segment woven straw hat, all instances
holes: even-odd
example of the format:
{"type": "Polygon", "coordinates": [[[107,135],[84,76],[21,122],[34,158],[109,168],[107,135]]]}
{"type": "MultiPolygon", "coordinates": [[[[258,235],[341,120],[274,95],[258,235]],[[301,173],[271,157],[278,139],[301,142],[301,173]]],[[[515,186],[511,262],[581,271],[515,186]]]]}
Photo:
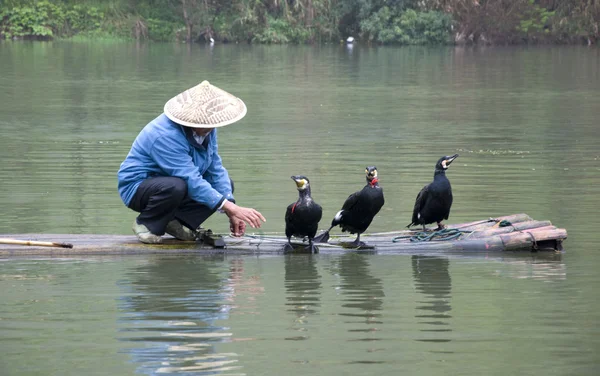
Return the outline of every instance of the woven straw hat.
{"type": "Polygon", "coordinates": [[[210,84],[207,80],[183,92],[174,97],[167,102],[164,107],[164,112],[169,119],[184,126],[198,128],[210,128],[221,127],[235,122],[241,119],[246,115],[247,109],[243,101],[231,94],[210,84]]]}

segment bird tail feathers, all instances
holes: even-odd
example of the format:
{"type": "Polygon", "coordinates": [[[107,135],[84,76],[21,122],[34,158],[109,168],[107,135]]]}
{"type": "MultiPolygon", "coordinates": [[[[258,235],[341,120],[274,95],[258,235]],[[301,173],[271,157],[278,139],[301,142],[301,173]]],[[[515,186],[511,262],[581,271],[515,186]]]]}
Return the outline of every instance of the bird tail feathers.
{"type": "Polygon", "coordinates": [[[329,233],[329,229],[321,234],[313,238],[313,243],[327,243],[330,237],[329,233]]]}

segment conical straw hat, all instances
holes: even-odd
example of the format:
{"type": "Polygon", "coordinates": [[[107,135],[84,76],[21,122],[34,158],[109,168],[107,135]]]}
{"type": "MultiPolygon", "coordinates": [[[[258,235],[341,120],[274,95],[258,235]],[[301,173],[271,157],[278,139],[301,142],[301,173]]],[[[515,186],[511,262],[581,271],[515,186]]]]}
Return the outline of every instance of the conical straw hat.
{"type": "Polygon", "coordinates": [[[184,126],[198,128],[210,128],[221,127],[235,122],[241,119],[246,115],[247,109],[243,101],[231,94],[210,84],[207,80],[183,92],[174,97],[167,102],[164,107],[164,112],[168,118],[175,122],[184,126]]]}

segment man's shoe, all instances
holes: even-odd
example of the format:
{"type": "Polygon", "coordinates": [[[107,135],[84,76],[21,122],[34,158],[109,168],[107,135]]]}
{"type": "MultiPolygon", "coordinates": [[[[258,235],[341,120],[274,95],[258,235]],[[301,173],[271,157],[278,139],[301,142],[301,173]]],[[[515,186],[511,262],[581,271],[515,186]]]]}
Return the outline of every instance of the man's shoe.
{"type": "Polygon", "coordinates": [[[150,232],[150,230],[144,225],[138,224],[136,219],[134,220],[132,229],[134,233],[137,237],[140,242],[147,244],[159,244],[163,242],[161,237],[150,232]]]}
{"type": "Polygon", "coordinates": [[[173,219],[168,223],[166,227],[165,232],[179,240],[186,241],[192,241],[196,240],[197,234],[196,232],[183,225],[182,223],[175,219],[173,219]]]}

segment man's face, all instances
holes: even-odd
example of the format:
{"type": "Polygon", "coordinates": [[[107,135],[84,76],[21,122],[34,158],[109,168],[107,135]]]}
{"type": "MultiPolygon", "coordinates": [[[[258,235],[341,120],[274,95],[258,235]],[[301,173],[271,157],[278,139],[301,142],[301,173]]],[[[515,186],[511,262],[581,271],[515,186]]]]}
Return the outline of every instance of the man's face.
{"type": "Polygon", "coordinates": [[[210,133],[214,128],[194,128],[194,132],[199,136],[203,137],[210,133]]]}

